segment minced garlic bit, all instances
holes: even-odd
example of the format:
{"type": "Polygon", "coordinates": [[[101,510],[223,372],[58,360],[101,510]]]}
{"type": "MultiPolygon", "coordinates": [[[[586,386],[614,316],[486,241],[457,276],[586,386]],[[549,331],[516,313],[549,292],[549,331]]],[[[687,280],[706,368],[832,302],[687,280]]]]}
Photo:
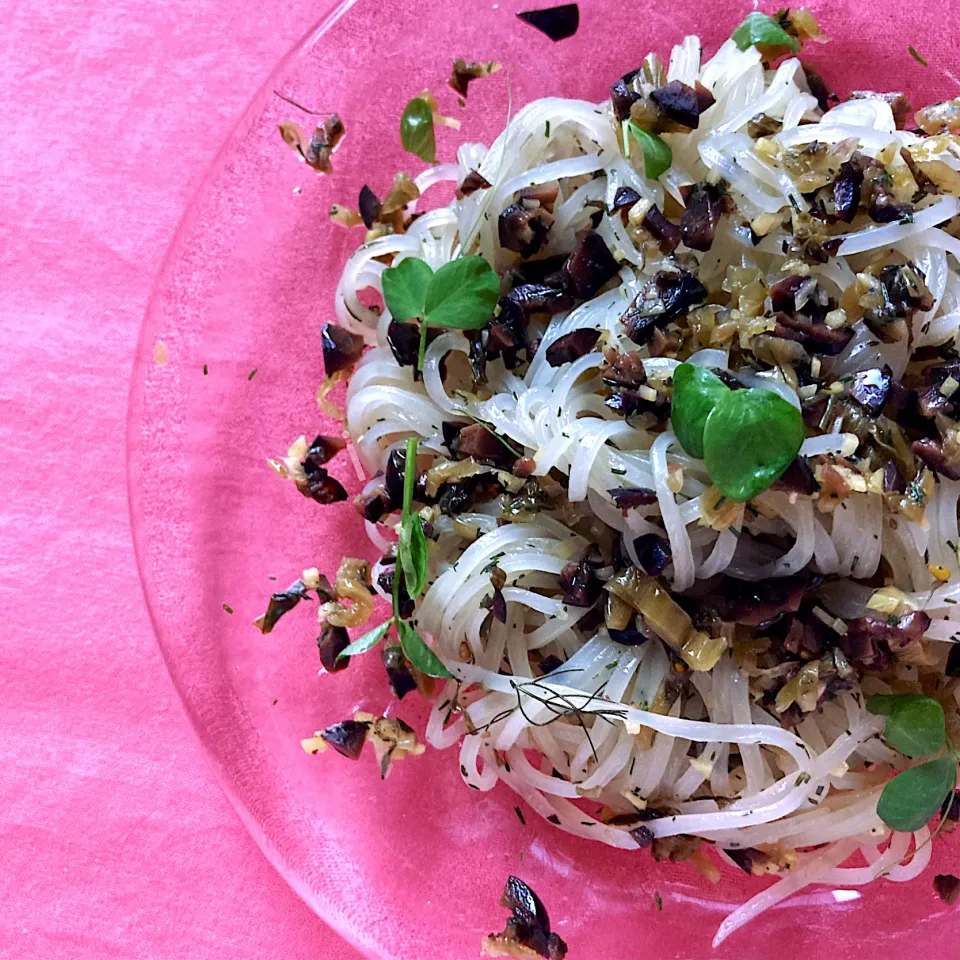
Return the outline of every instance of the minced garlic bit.
{"type": "Polygon", "coordinates": [[[289,447],[286,456],[276,460],[268,459],[268,463],[281,477],[292,480],[297,483],[306,483],[306,477],[302,464],[308,453],[309,445],[305,436],[301,435],[289,447]]]}
{"type": "Polygon", "coordinates": [[[713,769],[714,763],[702,755],[695,758],[689,758],[688,762],[692,768],[702,775],[705,779],[709,778],[713,769]]]}
{"type": "Polygon", "coordinates": [[[317,731],[312,737],[306,738],[301,740],[301,746],[304,751],[309,754],[314,755],[318,753],[323,752],[327,749],[328,745],[322,736],[322,731],[317,731]]]}
{"type": "Polygon", "coordinates": [[[917,607],[903,591],[891,585],[877,589],[867,602],[866,607],[870,610],[875,610],[883,614],[900,617],[908,613],[916,611],[917,607]]]}
{"type": "Polygon", "coordinates": [[[943,382],[939,388],[939,393],[946,398],[952,397],[960,386],[960,382],[950,374],[943,382]]]}
{"type": "Polygon", "coordinates": [[[647,214],[653,205],[652,201],[646,198],[642,198],[631,206],[628,215],[628,222],[634,226],[641,226],[647,214]]]}
{"type": "MultiPolygon", "coordinates": [[[[833,329],[838,329],[846,325],[847,317],[845,310],[839,308],[830,311],[825,315],[824,320],[827,326],[833,329]]],[[[819,371],[819,358],[816,360],[819,371]]]]}
{"type": "Polygon", "coordinates": [[[848,628],[846,624],[842,619],[834,617],[821,607],[817,606],[812,611],[814,616],[828,627],[841,636],[845,636],[848,632],[848,628]]]}
{"type": "Polygon", "coordinates": [[[841,451],[841,456],[848,457],[852,456],[856,451],[861,440],[855,434],[847,433],[843,435],[841,451]]]}
{"type": "Polygon", "coordinates": [[[631,790],[623,791],[621,795],[632,805],[638,810],[642,811],[646,810],[648,805],[646,799],[639,795],[639,788],[634,788],[631,790]]]}
{"type": "Polygon", "coordinates": [[[655,389],[646,385],[644,385],[638,388],[637,392],[641,398],[650,402],[656,402],[657,398],[657,393],[655,389]]]}
{"type": "Polygon", "coordinates": [[[684,479],[684,472],[682,467],[674,463],[670,463],[668,469],[667,485],[671,492],[675,494],[679,493],[683,487],[684,479]]]}
{"type": "Polygon", "coordinates": [[[715,530],[720,531],[733,527],[738,527],[742,523],[744,511],[744,504],[724,496],[716,486],[711,486],[701,496],[700,505],[701,515],[698,521],[700,525],[707,526],[715,530]]]}

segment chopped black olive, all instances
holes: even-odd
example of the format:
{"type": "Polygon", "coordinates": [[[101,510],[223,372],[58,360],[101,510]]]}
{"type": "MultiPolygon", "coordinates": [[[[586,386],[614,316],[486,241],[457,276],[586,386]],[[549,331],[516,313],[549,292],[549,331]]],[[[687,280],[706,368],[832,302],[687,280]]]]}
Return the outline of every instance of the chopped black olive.
{"type": "Polygon", "coordinates": [[[555,42],[571,37],[577,32],[579,25],[579,8],[577,3],[571,3],[544,9],[525,11],[517,13],[517,17],[534,27],[555,42]]]}
{"type": "Polygon", "coordinates": [[[664,538],[652,533],[643,535],[634,540],[634,547],[643,570],[649,575],[654,576],[660,575],[672,559],[672,552],[669,542],[664,538]]]}
{"type": "Polygon", "coordinates": [[[557,367],[575,360],[591,352],[595,346],[600,336],[600,330],[582,328],[561,336],[546,349],[546,361],[552,367],[557,367]]]}
{"type": "Polygon", "coordinates": [[[577,249],[569,258],[563,267],[570,291],[578,299],[590,299],[610,280],[618,274],[619,266],[601,236],[592,230],[583,239],[577,249]]]}
{"type": "Polygon", "coordinates": [[[335,373],[350,367],[358,360],[363,350],[364,342],[362,338],[349,332],[344,328],[328,322],[324,324],[321,330],[322,350],[326,375],[330,376],[335,373]]]}
{"type": "Polygon", "coordinates": [[[698,81],[694,88],[680,81],[674,80],[659,88],[652,91],[651,98],[670,119],[683,126],[692,129],[698,129],[700,115],[716,102],[712,93],[698,81]]]}
{"type": "Polygon", "coordinates": [[[320,660],[325,670],[329,673],[342,671],[349,666],[350,657],[338,658],[339,654],[351,643],[347,630],[342,627],[336,627],[328,623],[323,623],[317,642],[320,660]]]}
{"type": "Polygon", "coordinates": [[[361,190],[359,196],[358,206],[360,214],[367,229],[372,229],[380,217],[382,205],[381,202],[374,192],[365,184],[361,190]]]}
{"type": "Polygon", "coordinates": [[[326,728],[321,734],[323,740],[330,744],[337,752],[351,760],[359,760],[366,738],[368,723],[352,720],[346,720],[326,728]]]}
{"type": "Polygon", "coordinates": [[[388,326],[387,335],[387,342],[399,366],[415,366],[418,360],[420,333],[417,324],[392,320],[388,326]]]}

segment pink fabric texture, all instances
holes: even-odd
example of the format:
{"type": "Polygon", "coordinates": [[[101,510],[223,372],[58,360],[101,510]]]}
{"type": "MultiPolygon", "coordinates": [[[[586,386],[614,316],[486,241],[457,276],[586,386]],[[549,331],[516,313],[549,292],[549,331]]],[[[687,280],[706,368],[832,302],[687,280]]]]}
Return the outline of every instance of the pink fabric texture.
{"type": "MultiPolygon", "coordinates": [[[[360,956],[315,918],[262,857],[216,783],[184,718],[156,646],[137,577],[128,522],[124,464],[126,410],[131,360],[153,279],[185,205],[236,117],[275,64],[327,6],[298,0],[167,0],[161,4],[126,0],[0,0],[0,377],[2,460],[0,479],[0,580],[8,623],[0,658],[0,956],[18,958],[257,958],[261,960],[356,960],[360,956]]],[[[950,14],[950,5],[918,0],[894,23],[872,24],[872,33],[895,32],[897,49],[916,41],[933,63],[951,63],[955,27],[929,25],[950,14]]],[[[942,97],[956,92],[957,80],[941,66],[928,72],[901,52],[889,84],[942,97]]],[[[876,66],[851,42],[838,50],[850,75],[876,76],[876,66]]],[[[710,0],[687,18],[690,31],[711,18],[733,19],[731,7],[710,0]]]]}
{"type": "Polygon", "coordinates": [[[164,3],[0,0],[0,116],[4,133],[0,156],[0,431],[3,467],[0,476],[0,584],[9,621],[0,656],[0,955],[6,958],[226,958],[355,960],[359,956],[309,911],[263,858],[216,783],[187,724],[156,646],[137,577],[128,521],[124,464],[125,421],[131,361],[151,284],[185,205],[223,137],[280,57],[322,12],[322,6],[295,0],[170,0],[164,3]]]}

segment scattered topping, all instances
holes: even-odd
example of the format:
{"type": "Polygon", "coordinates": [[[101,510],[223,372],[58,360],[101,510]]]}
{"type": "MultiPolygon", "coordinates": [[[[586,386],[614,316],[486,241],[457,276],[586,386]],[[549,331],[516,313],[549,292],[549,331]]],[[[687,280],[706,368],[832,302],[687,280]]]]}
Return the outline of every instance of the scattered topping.
{"type": "Polygon", "coordinates": [[[910,56],[923,66],[928,68],[929,64],[917,51],[913,45],[908,45],[907,49],[910,56]]]}
{"type": "Polygon", "coordinates": [[[309,591],[314,590],[322,602],[332,598],[333,592],[328,580],[314,569],[304,571],[304,575],[285,590],[273,593],[270,598],[266,612],[254,621],[254,625],[264,634],[269,634],[283,615],[290,611],[303,599],[309,599],[309,591]]]}
{"type": "Polygon", "coordinates": [[[914,114],[914,120],[918,127],[925,133],[931,135],[960,132],[960,97],[925,107],[914,114]]]}
{"type": "Polygon", "coordinates": [[[654,329],[663,327],[683,317],[695,306],[706,301],[707,289],[691,274],[684,270],[672,271],[660,271],[647,283],[621,319],[631,340],[642,345],[652,338],[654,329]]]}
{"type": "Polygon", "coordinates": [[[579,8],[577,3],[571,3],[544,9],[519,12],[518,17],[538,30],[555,42],[571,37],[577,32],[579,25],[579,8]]]}
{"type": "Polygon", "coordinates": [[[550,227],[546,212],[539,208],[530,210],[521,204],[513,204],[505,209],[499,216],[498,225],[499,240],[502,247],[520,254],[526,259],[537,253],[545,243],[550,227]]]}
{"type": "Polygon", "coordinates": [[[357,721],[368,723],[367,738],[373,745],[381,775],[381,779],[385,779],[391,769],[393,762],[404,759],[408,756],[419,756],[426,750],[423,744],[418,743],[414,730],[399,717],[375,717],[371,714],[357,713],[355,717],[357,721]]]}
{"type": "Polygon", "coordinates": [[[591,352],[596,345],[600,337],[600,331],[582,328],[563,335],[552,343],[546,350],[546,361],[552,367],[557,367],[575,360],[591,352]]]}
{"type": "Polygon", "coordinates": [[[433,108],[425,97],[419,96],[409,101],[403,112],[400,122],[400,137],[404,150],[431,164],[436,161],[436,151],[433,108]]]}
{"type": "Polygon", "coordinates": [[[932,439],[922,439],[914,442],[911,446],[912,453],[917,457],[933,471],[951,480],[960,480],[960,441],[954,437],[947,441],[940,443],[932,439]]]}
{"type": "Polygon", "coordinates": [[[321,738],[343,756],[352,760],[358,760],[367,737],[369,723],[352,720],[346,720],[327,728],[320,733],[321,738]]]}
{"type": "Polygon", "coordinates": [[[669,541],[659,535],[650,533],[642,535],[634,540],[633,545],[643,571],[650,576],[657,576],[662,574],[671,561],[672,553],[669,541]]]}
{"type": "Polygon", "coordinates": [[[604,383],[613,386],[632,388],[638,388],[646,382],[646,375],[642,359],[639,352],[632,352],[620,353],[613,347],[609,347],[604,355],[607,365],[602,371],[604,383]]]}
{"type": "Polygon", "coordinates": [[[569,562],[564,566],[559,578],[559,584],[564,593],[564,602],[572,606],[591,607],[600,597],[602,586],[594,571],[601,563],[594,558],[596,547],[588,544],[578,559],[569,562]]]}
{"type": "Polygon", "coordinates": [[[456,58],[453,63],[451,76],[447,84],[461,96],[465,98],[468,96],[468,88],[471,81],[488,76],[501,70],[502,64],[494,61],[484,62],[468,62],[460,58],[456,58]]]}
{"type": "Polygon", "coordinates": [[[671,417],[679,441],[691,455],[703,459],[713,483],[722,494],[736,501],[747,501],[765,491],[793,462],[805,437],[804,426],[800,411],[777,394],[762,389],[731,390],[717,377],[709,371],[691,364],[681,364],[674,373],[674,394],[671,417]]]}
{"type": "Polygon", "coordinates": [[[512,452],[500,438],[483,424],[477,423],[465,427],[459,432],[452,446],[454,455],[462,459],[472,458],[477,461],[497,466],[508,466],[514,459],[512,452]]]}
{"type": "MultiPolygon", "coordinates": [[[[819,109],[824,112],[830,109],[839,99],[836,94],[832,91],[817,69],[804,62],[802,66],[810,93],[816,98],[819,109]]],[[[769,135],[780,131],[779,127],[764,134],[769,135]]]]}
{"type": "Polygon", "coordinates": [[[848,622],[847,633],[839,638],[838,644],[848,658],[861,664],[867,668],[879,669],[889,664],[891,653],[898,653],[921,640],[930,624],[930,616],[921,612],[909,612],[898,619],[894,617],[881,620],[868,617],[857,618],[848,622]]]}
{"type": "Polygon", "coordinates": [[[492,184],[484,177],[475,170],[471,170],[461,183],[457,189],[457,199],[462,199],[480,190],[492,188],[492,184]]]}
{"type": "Polygon", "coordinates": [[[333,204],[330,210],[329,217],[332,222],[349,229],[364,222],[361,214],[356,210],[337,204],[333,204]]]}
{"type": "Polygon", "coordinates": [[[359,213],[365,226],[369,229],[373,228],[375,224],[379,219],[382,211],[382,206],[381,202],[373,191],[365,184],[360,191],[358,202],[359,213]]]}
{"type": "Polygon", "coordinates": [[[324,324],[321,330],[322,349],[325,371],[328,378],[339,371],[350,369],[359,358],[363,350],[364,344],[362,337],[353,334],[344,328],[328,322],[324,324]]]}
{"type": "Polygon", "coordinates": [[[881,369],[877,368],[861,371],[854,375],[849,386],[849,393],[857,402],[861,404],[871,417],[877,417],[885,405],[889,392],[892,379],[892,372],[887,365],[881,369]]]}
{"type": "Polygon", "coordinates": [[[603,286],[618,274],[619,265],[598,233],[590,231],[583,239],[564,265],[563,270],[570,292],[579,299],[587,299],[594,296],[603,286]]]}
{"type": "Polygon", "coordinates": [[[351,628],[363,625],[369,618],[373,609],[373,599],[370,580],[370,566],[367,560],[347,557],[342,560],[338,569],[334,587],[335,597],[322,604],[319,613],[322,622],[328,622],[334,625],[351,628]],[[349,605],[342,601],[350,601],[349,605]]]}
{"type": "Polygon", "coordinates": [[[399,366],[416,366],[419,352],[420,332],[419,328],[412,323],[408,323],[392,320],[388,326],[387,333],[387,342],[399,366]]]}
{"type": "Polygon", "coordinates": [[[777,481],[773,484],[772,489],[784,491],[788,493],[804,496],[812,496],[817,493],[818,485],[813,471],[806,460],[801,457],[796,457],[787,468],[777,481]]]}
{"type": "Polygon", "coordinates": [[[303,131],[294,121],[285,121],[278,126],[284,142],[298,155],[299,159],[320,174],[332,173],[331,157],[341,142],[345,134],[345,129],[338,114],[330,114],[325,116],[322,123],[316,127],[311,137],[307,140],[303,131]]]}
{"type": "Polygon", "coordinates": [[[700,459],[704,458],[703,436],[707,418],[721,399],[730,391],[724,382],[708,369],[689,363],[680,364],[674,373],[673,382],[673,403],[671,409],[672,426],[679,442],[690,455],[700,459]]]}
{"type": "Polygon", "coordinates": [[[700,251],[708,251],[712,246],[718,224],[722,215],[733,211],[733,202],[723,187],[706,182],[681,187],[685,206],[680,225],[680,229],[683,242],[692,249],[700,251]]]}
{"type": "Polygon", "coordinates": [[[617,190],[614,196],[613,204],[609,209],[610,214],[622,210],[629,210],[641,200],[640,194],[631,187],[625,186],[621,186],[617,190]]]}
{"type": "Polygon", "coordinates": [[[934,876],[933,881],[933,886],[934,890],[943,902],[950,906],[954,905],[960,897],[960,878],[950,874],[939,874],[934,876]]]}
{"type": "Polygon", "coordinates": [[[860,206],[861,196],[861,190],[864,180],[864,171],[861,163],[856,160],[860,155],[854,154],[855,159],[841,163],[839,174],[833,182],[832,191],[833,204],[836,217],[846,223],[852,223],[860,206]]]}
{"type": "Polygon", "coordinates": [[[537,956],[550,960],[563,960],[567,953],[567,945],[557,934],[551,932],[549,918],[545,907],[533,890],[517,877],[509,876],[499,904],[512,912],[500,934],[491,934],[483,939],[481,953],[490,957],[512,957],[524,960],[537,956]]]}
{"type": "Polygon", "coordinates": [[[661,252],[665,254],[672,253],[680,243],[682,238],[681,228],[666,218],[656,205],[652,205],[647,211],[642,222],[643,226],[659,244],[661,252]]]}
{"type": "Polygon", "coordinates": [[[297,482],[297,487],[303,495],[310,498],[323,505],[345,501],[348,495],[341,483],[329,474],[325,468],[318,464],[323,461],[315,458],[312,447],[301,464],[304,478],[303,483],[297,482]]]}
{"type": "Polygon", "coordinates": [[[625,573],[616,575],[606,582],[605,588],[629,605],[641,615],[646,626],[659,636],[670,646],[676,650],[680,650],[693,633],[691,618],[676,602],[655,578],[643,575],[631,566],[625,573]]]}
{"type": "Polygon", "coordinates": [[[411,670],[410,663],[404,655],[401,646],[385,646],[382,650],[381,656],[385,667],[390,686],[397,698],[402,700],[404,696],[417,688],[417,681],[411,670]]]}
{"type": "Polygon", "coordinates": [[[756,11],[749,14],[733,33],[731,38],[740,50],[746,50],[751,46],[756,46],[768,61],[786,53],[797,53],[800,48],[799,41],[789,34],[771,17],[756,11]]]}
{"type": "Polygon", "coordinates": [[[619,509],[628,509],[643,506],[647,506],[657,503],[658,499],[655,491],[647,488],[619,488],[607,491],[619,509]]]}
{"type": "Polygon", "coordinates": [[[698,82],[692,87],[675,80],[653,91],[651,97],[664,113],[673,120],[685,127],[692,129],[698,129],[700,115],[715,103],[712,93],[698,82]]]}
{"type": "Polygon", "coordinates": [[[349,664],[349,657],[340,657],[350,644],[349,636],[345,628],[334,626],[328,622],[323,624],[317,642],[321,664],[328,673],[337,672],[346,669],[349,664]]]}
{"type": "Polygon", "coordinates": [[[764,628],[773,623],[786,613],[797,613],[808,586],[806,579],[802,577],[782,577],[754,583],[726,578],[716,589],[716,604],[724,619],[743,625],[764,628]]]}

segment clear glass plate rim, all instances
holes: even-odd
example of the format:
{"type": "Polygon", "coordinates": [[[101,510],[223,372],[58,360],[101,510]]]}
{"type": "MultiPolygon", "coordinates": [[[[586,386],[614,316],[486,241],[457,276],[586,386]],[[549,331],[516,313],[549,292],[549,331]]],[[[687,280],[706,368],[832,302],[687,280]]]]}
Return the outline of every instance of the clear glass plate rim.
{"type": "Polygon", "coordinates": [[[357,949],[369,956],[384,957],[373,942],[365,942],[332,901],[318,895],[299,879],[297,872],[272,841],[236,786],[227,767],[204,737],[188,688],[178,680],[178,673],[162,641],[163,620],[147,569],[147,537],[137,519],[142,492],[137,475],[142,453],[140,445],[142,437],[145,377],[153,350],[153,317],[194,226],[206,191],[222,171],[237,140],[247,134],[275,89],[277,80],[285,75],[290,65],[324,37],[360,0],[341,0],[328,8],[275,65],[225,137],[186,204],[153,282],[141,322],[131,370],[128,395],[125,439],[127,502],[137,572],[150,622],[160,653],[190,726],[219,784],[242,822],[269,862],[304,902],[339,935],[357,949]]]}

